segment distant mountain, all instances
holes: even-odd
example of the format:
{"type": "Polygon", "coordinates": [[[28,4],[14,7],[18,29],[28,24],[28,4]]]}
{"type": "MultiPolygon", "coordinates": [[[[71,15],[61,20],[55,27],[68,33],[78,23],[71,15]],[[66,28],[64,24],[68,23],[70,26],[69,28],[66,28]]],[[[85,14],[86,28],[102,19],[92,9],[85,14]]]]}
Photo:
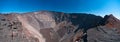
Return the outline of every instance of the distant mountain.
{"type": "Polygon", "coordinates": [[[112,15],[106,15],[103,19],[101,16],[97,16],[92,14],[82,13],[67,13],[51,11],[40,11],[36,12],[32,12],[20,14],[18,13],[2,14],[0,14],[0,42],[120,42],[120,37],[119,33],[120,35],[120,29],[119,31],[120,25],[120,20],[116,18],[111,14],[112,15]]]}

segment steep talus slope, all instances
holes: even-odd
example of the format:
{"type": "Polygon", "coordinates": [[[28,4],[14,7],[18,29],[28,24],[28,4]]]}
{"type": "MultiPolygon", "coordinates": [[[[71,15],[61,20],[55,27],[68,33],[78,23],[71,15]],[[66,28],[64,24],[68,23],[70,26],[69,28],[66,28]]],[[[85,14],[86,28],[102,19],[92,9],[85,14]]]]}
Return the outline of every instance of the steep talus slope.
{"type": "Polygon", "coordinates": [[[119,25],[120,21],[113,16],[112,15],[108,15],[103,18],[101,16],[91,15],[93,14],[79,13],[67,13],[51,11],[42,11],[38,12],[32,12],[20,14],[16,13],[6,14],[1,14],[0,17],[0,35],[1,33],[0,38],[1,36],[0,41],[1,42],[113,42],[117,41],[119,42],[119,31],[120,33],[119,28],[120,28],[119,25]]]}
{"type": "Polygon", "coordinates": [[[94,28],[90,29],[87,32],[88,33],[88,38],[87,38],[89,42],[120,42],[120,33],[119,32],[120,32],[119,28],[120,29],[120,20],[117,19],[117,18],[114,17],[112,14],[111,15],[106,15],[102,21],[100,22],[102,24],[96,27],[94,27],[94,28]],[[102,23],[101,22],[102,22],[102,23]]]}
{"type": "MultiPolygon", "coordinates": [[[[120,26],[120,20],[116,18],[111,14],[112,15],[109,15],[105,25],[106,26],[110,28],[117,28],[119,31],[120,29],[119,30],[120,26]]],[[[107,16],[106,15],[106,17],[107,17],[107,16]]]]}
{"type": "Polygon", "coordinates": [[[21,22],[17,20],[17,19],[15,15],[0,15],[0,42],[30,42],[31,39],[31,42],[33,41],[33,42],[36,42],[36,40],[35,39],[32,39],[33,38],[29,39],[29,38],[27,38],[27,36],[25,35],[24,29],[22,28],[21,22]],[[12,17],[12,16],[14,16],[12,17]],[[15,17],[13,18],[13,17],[15,17]]]}
{"type": "MultiPolygon", "coordinates": [[[[101,20],[104,19],[102,17],[99,16],[96,16],[91,14],[85,14],[85,13],[70,13],[69,15],[68,13],[61,13],[61,12],[57,13],[56,12],[54,13],[55,16],[54,15],[56,22],[58,22],[60,24],[61,23],[64,23],[60,21],[67,21],[66,25],[68,23],[71,23],[75,27],[77,28],[75,30],[73,30],[74,32],[73,34],[80,30],[83,29],[83,32],[84,32],[83,34],[88,32],[86,32],[89,29],[93,27],[96,27],[101,20]]],[[[63,34],[65,34],[65,32],[60,32],[60,30],[63,31],[63,30],[66,30],[61,25],[59,28],[62,27],[61,29],[58,31],[58,33],[60,32],[60,34],[59,35],[61,35],[61,33],[63,34]]],[[[84,37],[82,37],[84,42],[87,42],[87,35],[84,35],[84,37]]],[[[70,27],[67,27],[67,28],[70,28],[70,27]]]]}

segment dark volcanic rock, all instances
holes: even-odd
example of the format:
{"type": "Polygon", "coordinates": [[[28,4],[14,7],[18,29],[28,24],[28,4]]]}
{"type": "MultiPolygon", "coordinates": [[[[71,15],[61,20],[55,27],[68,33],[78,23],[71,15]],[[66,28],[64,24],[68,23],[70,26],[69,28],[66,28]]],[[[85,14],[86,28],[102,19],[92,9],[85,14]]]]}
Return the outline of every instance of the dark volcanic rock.
{"type": "Polygon", "coordinates": [[[105,25],[110,28],[120,28],[120,20],[119,20],[112,15],[107,16],[109,17],[107,20],[105,25]]]}
{"type": "Polygon", "coordinates": [[[51,11],[41,11],[39,12],[32,12],[20,14],[16,13],[6,14],[0,14],[0,42],[119,42],[119,27],[120,29],[119,25],[120,21],[113,16],[111,15],[105,16],[105,18],[99,17],[101,16],[96,16],[91,14],[81,13],[66,13],[51,11]]]}
{"type": "Polygon", "coordinates": [[[111,14],[112,15],[106,15],[102,21],[101,20],[102,24],[101,26],[98,26],[88,30],[87,33],[88,36],[87,37],[88,41],[91,42],[120,42],[120,20],[119,20],[116,18],[111,14]]]}
{"type": "Polygon", "coordinates": [[[115,27],[119,28],[120,26],[119,27],[120,23],[120,20],[116,18],[111,14],[112,15],[106,15],[102,21],[101,21],[103,26],[104,25],[105,25],[109,27],[110,28],[115,27]]]}
{"type": "Polygon", "coordinates": [[[87,37],[88,42],[120,42],[120,35],[117,31],[117,29],[113,28],[108,28],[104,26],[99,26],[88,30],[87,33],[88,36],[87,37]]]}

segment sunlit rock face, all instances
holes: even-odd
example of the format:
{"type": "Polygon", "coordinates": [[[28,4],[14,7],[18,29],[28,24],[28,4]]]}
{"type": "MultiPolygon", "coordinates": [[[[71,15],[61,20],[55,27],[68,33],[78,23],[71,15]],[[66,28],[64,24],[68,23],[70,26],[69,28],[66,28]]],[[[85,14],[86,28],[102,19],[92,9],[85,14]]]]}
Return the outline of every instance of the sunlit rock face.
{"type": "MultiPolygon", "coordinates": [[[[113,39],[113,42],[117,39],[119,39],[119,36],[117,35],[117,31],[113,31],[115,30],[119,30],[118,27],[119,29],[119,24],[115,25],[116,23],[120,23],[118,22],[120,21],[115,18],[111,18],[115,16],[106,16],[108,17],[107,19],[105,18],[99,17],[101,16],[96,16],[91,14],[81,13],[67,13],[51,11],[41,11],[39,12],[32,12],[20,14],[16,13],[4,14],[0,14],[0,42],[94,42],[98,41],[96,42],[101,42],[99,38],[100,37],[103,39],[109,39],[111,34],[116,36],[112,36],[116,39],[113,39]],[[110,34],[106,34],[104,35],[104,31],[110,32],[108,33],[110,34]],[[105,31],[101,30],[101,28],[104,29],[105,27],[105,31]],[[94,41],[93,40],[95,39],[98,38],[98,40],[94,41]],[[118,21],[116,22],[112,23],[114,22],[111,21],[118,21]],[[95,30],[98,28],[99,31],[95,30]],[[96,36],[95,38],[92,36],[96,36]],[[107,37],[101,37],[104,36],[105,36],[107,37]],[[111,19],[108,19],[109,18],[111,19]],[[114,25],[116,26],[113,26],[114,25]],[[113,28],[114,27],[116,28],[113,28]]],[[[110,40],[102,40],[105,42],[110,42],[110,40]]],[[[119,34],[119,31],[118,32],[119,34]]]]}

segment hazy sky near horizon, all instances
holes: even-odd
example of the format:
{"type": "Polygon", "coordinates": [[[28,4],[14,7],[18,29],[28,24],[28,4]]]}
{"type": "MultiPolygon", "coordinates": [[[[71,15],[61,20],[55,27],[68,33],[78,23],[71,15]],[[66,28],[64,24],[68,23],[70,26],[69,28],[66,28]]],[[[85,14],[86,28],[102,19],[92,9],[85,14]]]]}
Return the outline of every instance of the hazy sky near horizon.
{"type": "Polygon", "coordinates": [[[100,15],[103,16],[107,14],[113,14],[115,16],[120,19],[120,7],[119,9],[120,5],[120,0],[0,0],[0,13],[5,13],[16,12],[20,12],[18,13],[23,12],[30,12],[44,10],[58,11],[62,12],[75,13],[91,13],[96,15],[100,15]]]}

